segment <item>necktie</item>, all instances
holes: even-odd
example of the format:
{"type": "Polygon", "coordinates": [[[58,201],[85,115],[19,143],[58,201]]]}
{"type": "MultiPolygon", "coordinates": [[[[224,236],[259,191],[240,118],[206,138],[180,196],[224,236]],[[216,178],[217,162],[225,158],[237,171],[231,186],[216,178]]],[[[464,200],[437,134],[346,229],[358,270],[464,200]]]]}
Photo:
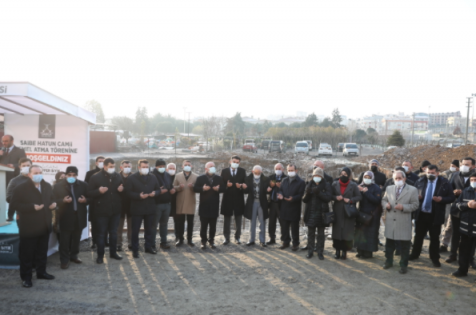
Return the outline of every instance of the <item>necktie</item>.
{"type": "Polygon", "coordinates": [[[397,188],[396,197],[396,199],[398,199],[401,193],[402,189],[403,188],[397,188]]]}
{"type": "Polygon", "coordinates": [[[77,211],[77,203],[76,198],[74,192],[74,188],[72,184],[71,187],[72,197],[74,205],[74,210],[77,211]]]}
{"type": "Polygon", "coordinates": [[[235,170],[233,168],[233,178],[235,175],[235,170]]]}
{"type": "Polygon", "coordinates": [[[431,212],[432,197],[433,187],[433,182],[429,182],[427,191],[426,196],[426,198],[424,208],[425,212],[431,212]]]}

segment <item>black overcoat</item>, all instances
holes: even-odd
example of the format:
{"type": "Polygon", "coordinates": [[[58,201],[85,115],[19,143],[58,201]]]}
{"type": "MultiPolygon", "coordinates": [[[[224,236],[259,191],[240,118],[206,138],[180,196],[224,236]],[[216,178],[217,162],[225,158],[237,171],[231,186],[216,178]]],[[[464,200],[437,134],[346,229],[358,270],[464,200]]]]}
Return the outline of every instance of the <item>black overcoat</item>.
{"type": "Polygon", "coordinates": [[[83,229],[87,226],[87,206],[91,199],[87,197],[88,184],[77,179],[75,183],[71,185],[64,179],[54,185],[53,190],[58,209],[59,223],[60,231],[74,231],[76,228],[83,229]],[[77,209],[75,212],[73,200],[71,203],[66,203],[62,200],[68,196],[74,198],[71,189],[72,185],[77,205],[77,209]],[[86,197],[87,201],[86,203],[81,203],[77,200],[82,196],[86,197]]]}
{"type": "Polygon", "coordinates": [[[222,180],[221,176],[215,175],[210,178],[209,176],[205,174],[198,177],[195,183],[194,187],[194,191],[200,194],[199,205],[199,216],[206,218],[218,218],[219,214],[220,206],[219,198],[220,200],[220,193],[225,192],[225,185],[222,180]],[[207,191],[204,191],[203,188],[205,184],[211,188],[207,191]],[[218,185],[220,186],[218,192],[212,188],[218,185]]]}
{"type": "Polygon", "coordinates": [[[246,171],[242,168],[238,166],[236,174],[237,175],[233,176],[229,167],[222,170],[221,176],[224,184],[225,188],[223,195],[221,207],[221,214],[227,216],[231,216],[233,215],[238,216],[243,215],[245,206],[244,197],[244,188],[236,188],[236,183],[244,184],[246,180],[246,171]],[[227,187],[228,180],[233,184],[231,187],[227,187]]]}

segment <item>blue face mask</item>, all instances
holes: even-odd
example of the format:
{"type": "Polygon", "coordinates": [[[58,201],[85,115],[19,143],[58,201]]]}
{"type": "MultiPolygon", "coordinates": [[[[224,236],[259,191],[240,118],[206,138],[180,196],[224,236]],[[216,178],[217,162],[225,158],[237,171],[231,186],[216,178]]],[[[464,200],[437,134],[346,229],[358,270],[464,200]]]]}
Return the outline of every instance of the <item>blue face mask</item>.
{"type": "Polygon", "coordinates": [[[40,174],[33,175],[33,179],[32,177],[33,182],[38,183],[40,183],[43,179],[43,175],[41,174],[40,174]]]}
{"type": "Polygon", "coordinates": [[[74,177],[67,177],[67,182],[70,184],[74,184],[76,182],[76,178],[74,177]]]}

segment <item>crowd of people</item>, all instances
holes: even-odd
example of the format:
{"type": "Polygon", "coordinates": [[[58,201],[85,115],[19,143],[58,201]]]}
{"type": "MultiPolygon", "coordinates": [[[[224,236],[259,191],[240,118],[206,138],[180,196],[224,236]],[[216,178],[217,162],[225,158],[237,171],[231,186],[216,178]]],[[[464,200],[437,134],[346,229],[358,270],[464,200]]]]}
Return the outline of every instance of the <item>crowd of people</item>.
{"type": "Polygon", "coordinates": [[[93,247],[97,252],[96,263],[103,264],[107,245],[110,259],[122,260],[124,225],[126,221],[128,244],[134,258],[139,258],[139,232],[144,227],[144,253],[157,255],[157,240],[164,251],[170,248],[167,239],[169,217],[173,217],[176,241],[175,246],[183,246],[185,241],[185,222],[187,222],[187,246],[193,246],[193,228],[197,201],[200,226],[200,249],[216,248],[215,238],[217,223],[220,214],[224,216],[224,246],[231,242],[231,223],[235,222],[234,242],[241,244],[242,216],[251,221],[249,238],[245,245],[266,247],[277,243],[277,221],[281,226],[280,249],[299,250],[300,240],[299,231],[301,218],[307,227],[307,246],[300,249],[307,251],[306,258],[312,258],[315,251],[320,260],[324,260],[325,228],[332,226],[332,239],[335,252],[334,258],[345,260],[349,251],[355,248],[359,259],[371,259],[379,249],[379,231],[382,220],[385,224],[385,269],[393,267],[394,256],[400,256],[399,273],[407,274],[409,261],[419,259],[424,239],[429,235],[429,256],[434,267],[440,267],[440,253],[451,250],[447,263],[458,260],[459,268],[452,275],[456,277],[466,276],[470,267],[476,268],[474,257],[476,242],[476,180],[475,159],[468,157],[453,161],[448,171],[441,172],[437,166],[425,160],[414,173],[411,161],[403,161],[402,165],[395,168],[390,179],[380,171],[377,159],[369,162],[369,170],[355,177],[350,168],[343,167],[337,179],[329,176],[322,161],[315,161],[311,177],[305,180],[299,176],[296,165],[276,163],[273,174],[266,176],[260,165],[255,165],[249,175],[240,165],[241,157],[231,156],[230,165],[218,174],[213,160],[205,164],[205,173],[201,175],[194,173],[191,161],[184,160],[179,170],[176,164],[157,159],[154,169],[145,158],[138,161],[136,172],[132,172],[133,164],[126,159],[117,165],[113,158],[96,157],[96,168],[87,173],[84,181],[80,180],[77,167],[68,165],[64,173],[58,175],[53,186],[43,179],[42,168],[23,156],[18,162],[19,175],[12,179],[8,185],[9,219],[16,213],[20,236],[20,274],[24,287],[32,287],[32,272],[35,267],[37,279],[55,279],[46,270],[48,239],[53,230],[58,233],[61,269],[67,269],[70,263],[83,263],[78,256],[81,234],[90,219],[93,247]],[[306,208],[302,216],[302,202],[306,208]],[[256,224],[260,232],[256,237],[256,224]],[[266,225],[269,237],[266,242],[266,225]],[[439,241],[443,230],[441,247],[439,241]]]}

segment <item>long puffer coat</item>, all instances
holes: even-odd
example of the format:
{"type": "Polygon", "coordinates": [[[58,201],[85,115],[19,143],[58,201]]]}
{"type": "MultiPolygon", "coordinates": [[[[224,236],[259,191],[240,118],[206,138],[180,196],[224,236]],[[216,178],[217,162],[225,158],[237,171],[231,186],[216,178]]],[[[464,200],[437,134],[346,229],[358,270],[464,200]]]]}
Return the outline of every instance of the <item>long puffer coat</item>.
{"type": "Polygon", "coordinates": [[[313,181],[311,181],[307,184],[304,196],[303,201],[306,205],[304,217],[304,221],[306,226],[313,227],[327,227],[324,221],[324,214],[329,212],[329,203],[332,199],[332,195],[331,186],[326,180],[322,180],[318,185],[313,181]]]}
{"type": "Polygon", "coordinates": [[[367,225],[357,222],[355,238],[354,243],[357,249],[374,252],[378,252],[378,239],[381,213],[380,208],[382,196],[382,192],[380,188],[377,184],[365,185],[368,189],[367,192],[361,192],[362,199],[359,203],[359,212],[361,212],[372,215],[371,223],[367,225]]]}

